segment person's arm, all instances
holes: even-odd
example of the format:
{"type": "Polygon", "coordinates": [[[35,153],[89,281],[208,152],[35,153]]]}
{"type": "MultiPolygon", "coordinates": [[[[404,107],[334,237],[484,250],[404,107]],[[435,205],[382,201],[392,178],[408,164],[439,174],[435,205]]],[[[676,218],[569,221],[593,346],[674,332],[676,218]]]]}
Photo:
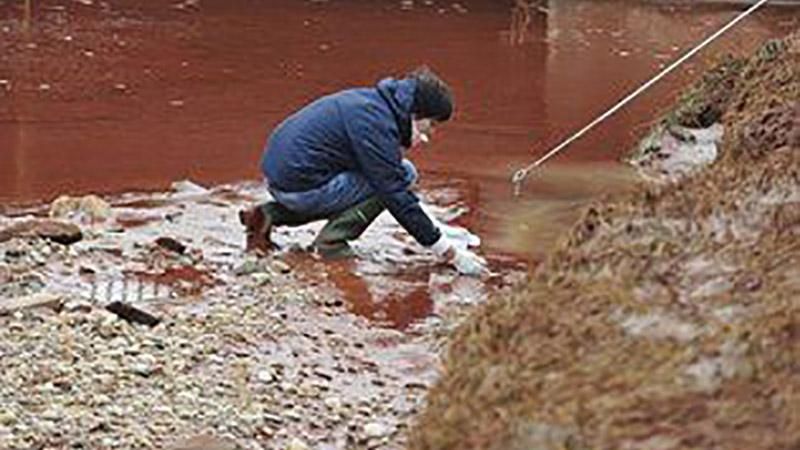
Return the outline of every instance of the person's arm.
{"type": "Polygon", "coordinates": [[[401,226],[423,246],[429,247],[441,239],[441,233],[420,206],[418,197],[407,189],[400,147],[399,131],[393,121],[381,120],[385,115],[377,105],[367,104],[356,111],[348,124],[353,147],[356,159],[363,173],[367,178],[388,210],[401,226]]]}
{"type": "Polygon", "coordinates": [[[402,160],[399,133],[394,122],[375,119],[380,117],[380,112],[374,104],[360,109],[348,124],[353,147],[358,164],[386,207],[396,220],[422,245],[429,248],[441,259],[455,267],[460,273],[470,275],[481,275],[486,273],[485,261],[467,249],[460,247],[442,233],[420,205],[418,197],[408,190],[402,160]]]}

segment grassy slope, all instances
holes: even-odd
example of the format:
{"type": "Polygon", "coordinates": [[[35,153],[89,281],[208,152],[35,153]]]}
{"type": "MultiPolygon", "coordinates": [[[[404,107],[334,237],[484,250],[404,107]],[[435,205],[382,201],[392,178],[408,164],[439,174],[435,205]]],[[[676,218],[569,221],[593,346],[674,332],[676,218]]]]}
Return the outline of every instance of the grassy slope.
{"type": "Polygon", "coordinates": [[[683,97],[670,119],[687,125],[703,125],[720,118],[727,129],[721,160],[695,176],[665,187],[647,186],[590,207],[537,272],[532,283],[514,295],[485,304],[457,331],[448,353],[444,375],[430,394],[428,407],[412,432],[412,449],[579,449],[800,448],[800,152],[800,43],[797,35],[767,44],[749,59],[731,60],[710,73],[683,97]]]}

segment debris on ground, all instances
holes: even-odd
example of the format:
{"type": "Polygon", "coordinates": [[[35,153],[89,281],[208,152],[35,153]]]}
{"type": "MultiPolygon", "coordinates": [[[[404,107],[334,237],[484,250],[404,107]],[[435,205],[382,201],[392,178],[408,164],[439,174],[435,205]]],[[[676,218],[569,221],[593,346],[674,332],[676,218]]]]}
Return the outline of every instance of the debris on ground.
{"type": "Polygon", "coordinates": [[[64,245],[74,244],[83,238],[83,234],[81,230],[78,226],[71,223],[54,220],[42,219],[32,219],[16,223],[0,230],[0,242],[5,242],[14,238],[33,237],[37,237],[49,240],[64,245]]]}
{"type": "Polygon", "coordinates": [[[16,298],[7,299],[0,301],[0,315],[4,315],[11,314],[28,309],[37,308],[48,308],[56,310],[60,308],[62,304],[62,298],[58,295],[43,292],[16,298]]]}
{"type": "MultiPolygon", "coordinates": [[[[431,391],[425,411],[415,420],[410,449],[644,449],[749,448],[791,449],[800,447],[800,365],[800,281],[800,143],[797,139],[800,98],[800,33],[782,40],[769,42],[750,58],[730,59],[706,75],[681,101],[675,111],[658,126],[704,129],[720,124],[725,129],[714,162],[689,154],[705,166],[679,176],[669,172],[668,157],[651,159],[651,169],[676,175],[659,184],[642,183],[632,192],[593,203],[537,271],[531,284],[511,295],[499,296],[476,309],[456,332],[448,351],[443,376],[431,391]]],[[[696,147],[674,146],[677,151],[696,151],[696,147]]]]}

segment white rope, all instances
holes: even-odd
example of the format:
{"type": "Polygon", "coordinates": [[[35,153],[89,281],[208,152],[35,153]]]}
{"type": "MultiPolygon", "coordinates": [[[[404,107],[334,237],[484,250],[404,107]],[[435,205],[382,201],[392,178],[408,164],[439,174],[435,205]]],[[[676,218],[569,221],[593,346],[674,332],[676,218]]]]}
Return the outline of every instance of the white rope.
{"type": "Polygon", "coordinates": [[[522,184],[531,171],[544,163],[603,121],[608,118],[689,59],[730,29],[770,0],[760,0],[719,30],[707,38],[700,44],[689,51],[653,78],[645,83],[611,108],[582,129],[537,160],[528,166],[515,172],[511,180],[514,185],[515,196],[519,196],[522,184]]]}

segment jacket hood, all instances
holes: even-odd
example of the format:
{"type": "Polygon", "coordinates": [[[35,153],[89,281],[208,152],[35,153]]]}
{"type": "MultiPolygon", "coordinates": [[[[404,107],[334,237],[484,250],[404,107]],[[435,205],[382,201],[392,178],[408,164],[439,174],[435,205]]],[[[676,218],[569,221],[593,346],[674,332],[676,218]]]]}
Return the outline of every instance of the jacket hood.
{"type": "Polygon", "coordinates": [[[411,113],[413,106],[416,87],[416,81],[412,79],[401,79],[387,78],[380,81],[377,86],[378,91],[389,106],[395,118],[400,134],[401,144],[408,149],[411,145],[412,134],[411,119],[411,113]]]}

